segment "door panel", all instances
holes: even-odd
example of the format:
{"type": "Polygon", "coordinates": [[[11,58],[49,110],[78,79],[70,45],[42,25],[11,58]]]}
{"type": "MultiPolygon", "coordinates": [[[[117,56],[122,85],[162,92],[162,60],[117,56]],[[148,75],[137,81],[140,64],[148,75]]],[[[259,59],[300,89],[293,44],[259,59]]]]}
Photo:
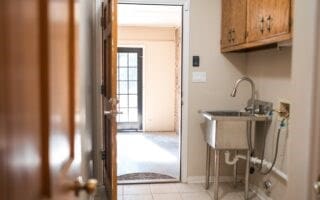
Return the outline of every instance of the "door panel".
{"type": "Polygon", "coordinates": [[[231,34],[232,38],[232,43],[233,45],[237,45],[242,44],[246,42],[246,17],[247,16],[246,5],[247,0],[232,0],[232,4],[231,9],[232,10],[231,14],[232,18],[231,20],[232,26],[231,34]]]}
{"type": "Polygon", "coordinates": [[[291,3],[290,0],[267,0],[264,5],[266,9],[264,13],[265,15],[265,20],[266,26],[265,37],[270,37],[275,36],[281,34],[289,33],[290,31],[290,24],[289,26],[290,18],[291,3]]]}
{"type": "Polygon", "coordinates": [[[221,1],[222,5],[222,15],[221,32],[221,47],[223,48],[228,47],[232,45],[231,36],[231,17],[230,13],[232,4],[232,0],[223,0],[221,1]]]}
{"type": "Polygon", "coordinates": [[[264,34],[264,15],[264,8],[263,10],[265,0],[247,0],[247,23],[248,39],[247,37],[248,42],[251,42],[256,41],[262,38],[264,34]]]}
{"type": "Polygon", "coordinates": [[[0,161],[0,173],[1,177],[0,198],[13,200],[24,199],[36,199],[41,193],[41,186],[40,182],[41,174],[41,109],[40,105],[41,99],[39,54],[39,43],[38,39],[39,27],[39,18],[38,1],[34,0],[19,1],[17,0],[5,0],[0,3],[1,20],[0,47],[1,60],[0,63],[0,95],[0,161]]]}
{"type": "Polygon", "coordinates": [[[3,0],[0,7],[0,26],[5,28],[0,31],[0,145],[0,199],[16,200],[59,199],[77,199],[73,190],[75,177],[80,173],[81,156],[80,135],[76,131],[78,126],[75,122],[75,74],[75,55],[74,0],[27,0],[23,1],[13,0],[3,0]]]}
{"type": "Polygon", "coordinates": [[[103,83],[103,95],[102,99],[104,110],[104,122],[103,126],[105,153],[106,151],[105,168],[105,177],[104,177],[107,196],[109,200],[117,200],[117,163],[116,165],[117,154],[116,150],[117,148],[116,143],[117,125],[116,121],[117,109],[117,102],[118,104],[117,95],[117,0],[104,0],[102,6],[102,61],[103,83]]]}

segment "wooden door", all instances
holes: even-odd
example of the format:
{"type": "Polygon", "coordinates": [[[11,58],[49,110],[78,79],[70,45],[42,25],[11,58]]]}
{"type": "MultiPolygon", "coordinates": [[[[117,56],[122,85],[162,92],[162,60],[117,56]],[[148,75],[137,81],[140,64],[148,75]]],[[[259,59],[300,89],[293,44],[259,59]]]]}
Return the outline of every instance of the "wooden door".
{"type": "Polygon", "coordinates": [[[246,42],[246,25],[247,9],[246,4],[247,0],[232,0],[231,11],[230,16],[231,14],[231,22],[232,26],[231,30],[232,46],[242,44],[246,42]]]}
{"type": "Polygon", "coordinates": [[[75,122],[75,107],[77,103],[75,99],[75,51],[74,0],[27,0],[23,1],[15,0],[2,0],[0,8],[0,24],[2,28],[0,32],[0,132],[0,199],[9,200],[67,199],[77,199],[74,190],[74,179],[80,175],[81,153],[79,142],[76,138],[81,138],[78,131],[78,126],[75,122]]]}
{"type": "Polygon", "coordinates": [[[24,1],[12,0],[3,0],[0,4],[0,25],[1,25],[0,38],[0,123],[0,199],[6,200],[37,199],[41,193],[42,187],[40,182],[42,169],[41,162],[41,136],[42,130],[41,117],[42,113],[41,104],[42,97],[41,84],[41,75],[39,47],[40,42],[38,38],[40,30],[39,24],[40,20],[40,13],[37,0],[28,0],[24,1]]]}
{"type": "Polygon", "coordinates": [[[221,34],[221,48],[223,48],[228,47],[232,45],[232,32],[231,28],[232,28],[231,18],[232,4],[232,0],[221,0],[222,6],[221,10],[222,8],[221,34]]]}
{"type": "Polygon", "coordinates": [[[251,42],[264,39],[273,37],[288,33],[290,32],[290,24],[291,0],[248,0],[247,11],[247,17],[248,15],[247,24],[248,38],[248,42],[251,42]]]}
{"type": "Polygon", "coordinates": [[[102,4],[102,18],[101,22],[102,26],[102,58],[103,88],[102,86],[103,93],[102,97],[103,107],[103,124],[104,139],[105,153],[105,169],[104,178],[107,196],[111,200],[116,200],[117,198],[117,147],[116,139],[117,129],[116,117],[117,113],[117,102],[118,104],[117,95],[117,0],[104,0],[102,4]]]}
{"type": "Polygon", "coordinates": [[[246,10],[246,1],[248,0],[223,0],[222,3],[222,14],[221,35],[221,47],[223,48],[237,45],[242,44],[246,42],[246,15],[247,17],[246,10]]]}
{"type": "Polygon", "coordinates": [[[247,31],[248,33],[247,42],[253,42],[259,40],[264,37],[265,31],[265,22],[264,5],[266,0],[247,0],[247,31]]]}
{"type": "Polygon", "coordinates": [[[265,32],[264,37],[267,38],[277,36],[283,34],[289,33],[290,31],[290,21],[291,1],[289,0],[270,0],[266,1],[266,0],[264,2],[264,7],[265,27],[265,32]]]}

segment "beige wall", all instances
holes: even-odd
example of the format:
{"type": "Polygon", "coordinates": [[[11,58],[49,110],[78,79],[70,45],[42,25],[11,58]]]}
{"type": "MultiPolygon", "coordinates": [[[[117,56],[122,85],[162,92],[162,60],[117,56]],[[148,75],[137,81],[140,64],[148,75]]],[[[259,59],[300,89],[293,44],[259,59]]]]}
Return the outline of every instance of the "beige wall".
{"type": "MultiPolygon", "coordinates": [[[[292,90],[294,86],[292,82],[291,65],[292,47],[287,47],[279,50],[273,49],[252,52],[247,54],[247,75],[252,78],[256,85],[257,98],[261,100],[272,102],[275,109],[279,109],[279,102],[281,101],[292,102],[292,90]]],[[[273,186],[269,195],[272,199],[278,200],[285,199],[287,182],[273,173],[267,176],[261,176],[256,173],[252,177],[253,183],[263,189],[263,181],[268,179],[272,181],[273,186]]],[[[287,160],[288,146],[289,130],[287,126],[286,128],[282,129],[280,137],[278,158],[276,164],[276,168],[287,174],[287,160]]],[[[270,125],[267,133],[265,153],[266,155],[265,159],[272,163],[274,154],[276,139],[277,134],[276,134],[279,124],[278,118],[276,113],[274,113],[272,124],[270,125]]],[[[264,123],[257,125],[256,146],[257,153],[261,153],[262,149],[263,141],[265,137],[264,123]]]]}
{"type": "MultiPolygon", "coordinates": [[[[236,98],[231,98],[230,95],[235,81],[246,73],[245,61],[245,54],[228,54],[224,56],[220,52],[220,31],[221,9],[220,0],[199,0],[195,1],[191,1],[190,8],[190,64],[192,55],[200,55],[200,68],[192,68],[191,63],[189,67],[189,95],[188,99],[189,103],[188,112],[189,117],[188,134],[188,177],[204,176],[205,170],[206,142],[204,142],[203,135],[200,125],[204,120],[198,112],[200,109],[205,110],[238,109],[244,108],[247,100],[250,96],[250,88],[245,84],[242,85],[236,98]],[[207,73],[207,83],[192,83],[192,71],[202,71],[207,73]]],[[[222,175],[230,174],[230,167],[222,167],[222,175]]]]}
{"type": "MultiPolygon", "coordinates": [[[[219,51],[220,27],[220,0],[210,1],[191,1],[191,56],[198,53],[201,57],[202,65],[199,70],[208,72],[208,84],[195,84],[190,82],[189,131],[189,153],[188,176],[203,176],[205,147],[202,137],[199,137],[201,117],[196,113],[199,108],[205,109],[237,108],[244,101],[240,99],[236,102],[228,99],[232,80],[241,74],[245,74],[253,78],[257,86],[258,98],[273,102],[275,107],[278,107],[280,99],[291,102],[291,111],[289,127],[281,131],[279,155],[276,167],[288,174],[289,182],[287,183],[274,174],[264,177],[253,175],[253,183],[261,187],[263,180],[270,179],[273,183],[273,188],[270,195],[274,200],[291,199],[310,199],[311,189],[311,182],[309,178],[310,160],[310,146],[312,138],[312,110],[315,58],[316,13],[317,3],[313,0],[309,2],[296,1],[295,12],[295,26],[293,46],[293,54],[291,48],[285,48],[280,51],[273,49],[253,52],[239,55],[231,54],[225,54],[227,59],[222,56],[219,51]],[[232,56],[238,59],[231,61],[232,56]]],[[[270,161],[273,157],[275,142],[275,125],[277,121],[275,117],[267,136],[266,158],[270,161]]],[[[258,144],[262,139],[258,132],[258,144]]],[[[193,70],[190,68],[190,77],[193,70]]]]}
{"type": "Polygon", "coordinates": [[[175,28],[127,27],[119,27],[119,46],[136,46],[143,47],[143,116],[143,127],[144,131],[175,131],[175,122],[174,118],[175,112],[175,63],[176,59],[175,56],[176,52],[175,45],[175,28]]]}

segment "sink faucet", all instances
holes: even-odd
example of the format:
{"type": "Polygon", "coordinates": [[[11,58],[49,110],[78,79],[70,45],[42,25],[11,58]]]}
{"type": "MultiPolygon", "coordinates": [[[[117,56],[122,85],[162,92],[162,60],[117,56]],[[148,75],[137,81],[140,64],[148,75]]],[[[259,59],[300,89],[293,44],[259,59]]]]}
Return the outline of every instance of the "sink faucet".
{"type": "Polygon", "coordinates": [[[251,96],[251,102],[252,108],[251,112],[253,116],[254,115],[255,109],[255,85],[253,81],[253,80],[248,77],[244,76],[246,77],[243,77],[237,80],[235,83],[233,90],[231,94],[231,97],[235,97],[236,95],[239,84],[243,81],[248,81],[250,83],[252,91],[251,96]]]}

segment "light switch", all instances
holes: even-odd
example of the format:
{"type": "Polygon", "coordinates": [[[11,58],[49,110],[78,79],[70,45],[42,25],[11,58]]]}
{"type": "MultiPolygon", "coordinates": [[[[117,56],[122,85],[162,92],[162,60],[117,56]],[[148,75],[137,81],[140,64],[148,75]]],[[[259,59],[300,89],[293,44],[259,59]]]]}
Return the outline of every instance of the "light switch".
{"type": "Polygon", "coordinates": [[[208,81],[206,79],[206,72],[193,72],[192,75],[192,82],[204,82],[208,81]]]}

